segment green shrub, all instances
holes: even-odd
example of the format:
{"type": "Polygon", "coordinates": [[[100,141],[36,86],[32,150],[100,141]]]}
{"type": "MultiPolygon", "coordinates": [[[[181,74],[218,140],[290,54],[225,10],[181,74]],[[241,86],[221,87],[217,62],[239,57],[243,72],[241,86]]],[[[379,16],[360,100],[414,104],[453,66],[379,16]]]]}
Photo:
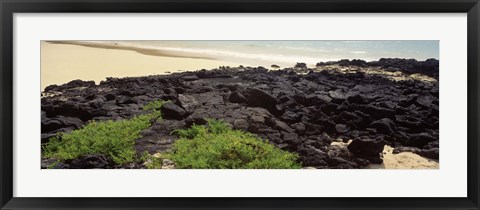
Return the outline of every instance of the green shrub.
{"type": "Polygon", "coordinates": [[[226,133],[232,130],[229,125],[219,120],[214,120],[210,119],[206,121],[208,122],[208,128],[210,132],[210,133],[215,134],[219,134],[226,133]]]}
{"type": "Polygon", "coordinates": [[[151,120],[161,118],[161,114],[160,110],[164,103],[165,105],[166,101],[160,100],[156,100],[148,103],[144,106],[141,108],[145,111],[150,111],[150,113],[145,115],[151,120]]]}
{"type": "Polygon", "coordinates": [[[54,158],[61,161],[69,160],[90,154],[102,154],[113,159],[116,164],[123,164],[135,161],[136,152],[134,148],[135,140],[141,137],[139,132],[151,126],[151,121],[158,118],[162,115],[158,110],[162,103],[158,101],[148,103],[144,108],[146,110],[153,110],[149,113],[131,118],[133,119],[114,121],[110,120],[100,122],[92,121],[80,129],[75,130],[68,134],[64,133],[50,139],[48,143],[43,146],[43,156],[49,158],[54,158]]]}
{"type": "Polygon", "coordinates": [[[172,134],[176,134],[177,135],[181,138],[192,139],[196,137],[197,136],[201,136],[207,134],[209,131],[207,127],[200,125],[198,125],[194,124],[190,129],[178,129],[173,131],[172,134]]]}
{"type": "Polygon", "coordinates": [[[156,101],[152,101],[148,103],[144,106],[141,108],[144,110],[152,110],[150,111],[160,110],[160,108],[168,101],[158,100],[154,100],[156,101]]]}
{"type": "Polygon", "coordinates": [[[162,169],[163,157],[161,156],[150,155],[149,153],[145,151],[141,157],[140,159],[143,163],[144,162],[146,168],[149,169],[162,169]]]}
{"type": "Polygon", "coordinates": [[[169,155],[169,158],[174,161],[177,168],[214,169],[273,169],[271,168],[281,169],[300,168],[301,166],[297,161],[299,155],[284,151],[262,140],[255,135],[238,130],[233,130],[226,124],[220,121],[209,120],[208,125],[195,125],[188,129],[174,131],[181,138],[174,143],[173,149],[169,155]]]}

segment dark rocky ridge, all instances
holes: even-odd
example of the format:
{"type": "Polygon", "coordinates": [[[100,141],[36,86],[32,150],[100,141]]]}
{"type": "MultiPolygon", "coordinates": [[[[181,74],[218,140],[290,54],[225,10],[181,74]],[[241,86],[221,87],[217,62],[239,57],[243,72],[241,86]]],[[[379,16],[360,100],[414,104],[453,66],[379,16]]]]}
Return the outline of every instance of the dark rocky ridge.
{"type": "MultiPolygon", "coordinates": [[[[364,62],[358,60],[320,63],[318,69],[308,69],[303,65],[293,68],[271,71],[261,67],[222,67],[218,69],[179,73],[168,75],[131,78],[109,78],[99,84],[77,80],[59,86],[53,85],[46,88],[42,100],[42,143],[47,142],[49,138],[59,132],[67,132],[81,127],[90,120],[125,119],[143,112],[141,107],[150,101],[161,99],[173,101],[162,109],[165,119],[155,123],[141,133],[143,137],[137,140],[135,146],[140,155],[144,151],[151,153],[166,152],[177,138],[170,133],[175,129],[183,128],[196,124],[204,124],[207,118],[221,119],[231,124],[233,128],[245,130],[256,134],[283,149],[298,153],[304,167],[327,168],[362,168],[371,163],[382,163],[381,154],[384,145],[388,144],[400,151],[411,151],[430,158],[438,158],[439,120],[439,101],[438,82],[427,82],[415,80],[394,81],[381,75],[367,74],[360,70],[374,64],[388,71],[394,68],[407,74],[419,73],[438,77],[438,60],[417,62],[392,59],[383,59],[377,62],[364,62]],[[336,65],[359,68],[354,72],[343,72],[335,70],[318,70],[323,66],[336,65]],[[340,139],[344,141],[353,140],[346,151],[330,146],[331,142],[340,139]],[[410,64],[417,66],[432,65],[427,68],[412,68],[410,64]],[[309,72],[302,75],[298,72],[309,72]]],[[[65,167],[77,168],[76,163],[80,164],[97,157],[94,156],[67,162],[65,167]]],[[[126,166],[112,166],[109,160],[103,157],[95,159],[95,164],[110,168],[126,166]]]]}
{"type": "Polygon", "coordinates": [[[378,61],[372,61],[368,62],[363,60],[355,59],[351,60],[345,59],[339,61],[327,62],[321,62],[317,63],[317,67],[335,64],[342,66],[346,66],[375,67],[380,67],[386,71],[400,71],[411,74],[418,73],[434,77],[438,79],[439,73],[439,61],[435,59],[428,59],[424,61],[418,61],[414,59],[388,58],[383,58],[378,61]]]}

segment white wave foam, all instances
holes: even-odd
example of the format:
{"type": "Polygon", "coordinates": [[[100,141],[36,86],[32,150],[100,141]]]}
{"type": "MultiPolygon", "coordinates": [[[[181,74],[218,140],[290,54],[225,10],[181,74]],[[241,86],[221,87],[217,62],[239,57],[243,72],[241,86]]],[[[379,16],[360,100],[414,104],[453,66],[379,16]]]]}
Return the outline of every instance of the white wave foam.
{"type": "MultiPolygon", "coordinates": [[[[213,59],[245,62],[246,63],[268,65],[274,64],[285,65],[292,65],[298,62],[303,62],[309,65],[314,65],[318,62],[325,61],[334,61],[342,59],[354,59],[355,57],[350,58],[343,56],[342,57],[332,55],[325,50],[305,47],[283,46],[279,48],[303,51],[310,51],[310,54],[318,54],[318,56],[301,55],[301,53],[295,54],[295,52],[289,55],[272,52],[265,53],[245,52],[247,49],[224,50],[226,49],[208,48],[178,47],[170,46],[160,46],[152,44],[141,44],[137,42],[121,41],[87,41],[93,43],[132,47],[149,50],[159,50],[167,53],[169,52],[173,54],[184,54],[197,57],[205,57],[213,59]]],[[[357,51],[352,54],[364,54],[367,52],[357,51]]],[[[362,58],[362,59],[371,60],[369,59],[362,58]]]]}

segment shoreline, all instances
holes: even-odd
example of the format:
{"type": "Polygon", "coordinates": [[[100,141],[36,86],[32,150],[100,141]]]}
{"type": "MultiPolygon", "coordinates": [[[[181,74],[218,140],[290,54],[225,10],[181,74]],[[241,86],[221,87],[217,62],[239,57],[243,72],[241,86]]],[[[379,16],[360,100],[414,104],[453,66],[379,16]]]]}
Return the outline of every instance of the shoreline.
{"type": "MultiPolygon", "coordinates": [[[[275,70],[292,67],[296,64],[277,66],[281,63],[271,63],[248,60],[244,61],[233,58],[229,59],[218,57],[199,56],[191,52],[179,52],[149,48],[132,46],[122,44],[103,42],[69,41],[41,41],[41,90],[50,85],[60,85],[76,79],[95,81],[97,84],[109,77],[121,78],[126,77],[138,77],[152,75],[158,75],[190,71],[195,71],[203,69],[213,69],[222,66],[263,66],[269,69],[275,70]]],[[[382,67],[370,65],[370,64],[378,61],[369,61],[370,66],[361,71],[367,74],[377,74],[387,76],[393,79],[402,80],[411,79],[427,81],[436,81],[435,77],[418,74],[404,74],[398,71],[383,71],[382,67]]],[[[310,69],[321,70],[339,69],[343,71],[357,71],[358,67],[353,68],[345,67],[342,62],[343,60],[337,61],[317,62],[316,66],[307,65],[310,69]]],[[[357,60],[353,59],[350,63],[356,66],[356,62],[365,62],[361,65],[366,65],[367,61],[357,60]]]]}
{"type": "Polygon", "coordinates": [[[77,79],[88,81],[95,81],[97,85],[100,81],[105,81],[107,77],[135,77],[149,75],[159,75],[177,72],[190,71],[216,68],[220,66],[239,66],[239,63],[218,60],[199,58],[193,58],[186,56],[165,55],[158,52],[142,52],[126,49],[105,48],[79,45],[75,44],[41,42],[41,90],[50,85],[61,85],[77,79]]]}
{"type": "Polygon", "coordinates": [[[186,53],[178,54],[161,50],[155,49],[150,49],[131,46],[119,45],[115,43],[110,44],[108,43],[91,42],[73,41],[45,41],[46,43],[55,44],[71,45],[89,47],[103,49],[120,50],[133,51],[141,54],[153,56],[170,57],[187,58],[202,59],[213,60],[217,60],[210,57],[206,57],[190,55],[186,53]]]}

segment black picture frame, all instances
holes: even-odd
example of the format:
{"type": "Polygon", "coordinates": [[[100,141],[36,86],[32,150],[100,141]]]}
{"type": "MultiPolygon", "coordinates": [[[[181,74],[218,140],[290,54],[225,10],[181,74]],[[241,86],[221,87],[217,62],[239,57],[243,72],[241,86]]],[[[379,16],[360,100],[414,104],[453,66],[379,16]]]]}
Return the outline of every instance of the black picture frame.
{"type": "Polygon", "coordinates": [[[257,0],[253,1],[241,0],[131,0],[14,0],[0,0],[1,16],[0,34],[1,38],[1,50],[0,63],[2,68],[0,74],[0,111],[0,133],[1,137],[0,152],[1,157],[0,174],[0,209],[162,209],[375,209],[479,209],[479,146],[478,142],[479,132],[479,69],[479,21],[480,5],[478,0],[407,0],[403,1],[393,0],[339,0],[335,1],[327,0],[257,0]],[[468,13],[468,19],[468,181],[468,196],[464,198],[307,198],[23,198],[12,197],[14,180],[13,173],[13,112],[15,108],[13,100],[13,14],[18,13],[87,13],[199,13],[203,12],[222,13],[256,13],[260,12],[273,13],[285,12],[306,13],[338,13],[342,12],[369,13],[468,13]]]}

